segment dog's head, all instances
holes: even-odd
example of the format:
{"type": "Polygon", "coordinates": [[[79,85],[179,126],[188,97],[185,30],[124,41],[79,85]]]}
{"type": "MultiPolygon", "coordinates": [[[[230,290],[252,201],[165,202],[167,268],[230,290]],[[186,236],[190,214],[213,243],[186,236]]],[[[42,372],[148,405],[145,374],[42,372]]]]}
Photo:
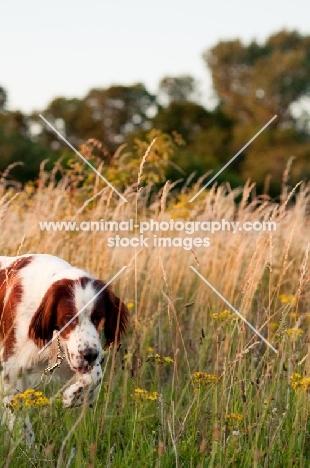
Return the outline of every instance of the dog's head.
{"type": "Polygon", "coordinates": [[[100,334],[103,329],[107,345],[118,342],[122,333],[126,331],[128,316],[128,310],[125,304],[101,281],[85,276],[76,280],[68,279],[62,279],[54,282],[46,292],[38,309],[32,318],[29,328],[29,337],[35,342],[38,347],[43,347],[51,340],[55,331],[59,332],[60,339],[65,351],[70,368],[74,371],[80,373],[85,373],[89,371],[90,367],[102,360],[103,354],[100,338],[100,334]]]}

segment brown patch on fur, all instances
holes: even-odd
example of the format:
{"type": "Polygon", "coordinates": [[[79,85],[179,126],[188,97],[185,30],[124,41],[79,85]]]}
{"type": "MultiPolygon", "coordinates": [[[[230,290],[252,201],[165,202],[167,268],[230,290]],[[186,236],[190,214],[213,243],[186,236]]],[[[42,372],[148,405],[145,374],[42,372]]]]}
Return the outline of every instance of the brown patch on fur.
{"type": "MultiPolygon", "coordinates": [[[[77,280],[63,279],[52,284],[45,294],[40,305],[32,318],[29,328],[29,336],[35,343],[38,347],[42,347],[52,339],[54,330],[60,330],[80,311],[76,311],[74,294],[75,286],[80,285],[84,290],[90,283],[94,289],[94,295],[100,291],[105,285],[104,281],[94,279],[90,277],[82,277],[77,280]]],[[[126,331],[128,319],[128,309],[112,291],[108,286],[94,301],[91,320],[99,333],[103,327],[106,340],[106,345],[119,341],[120,335],[126,331]]],[[[65,340],[78,323],[78,316],[60,333],[65,340]]]]}
{"type": "Polygon", "coordinates": [[[81,285],[82,289],[85,289],[87,285],[91,283],[94,280],[90,277],[81,277],[77,282],[81,285]]]}
{"type": "Polygon", "coordinates": [[[105,318],[103,318],[98,321],[100,322],[96,321],[95,322],[94,324],[99,334],[102,330],[104,326],[105,320],[105,318]]]}
{"type": "MultiPolygon", "coordinates": [[[[91,318],[97,327],[98,331],[103,327],[106,340],[106,347],[112,343],[118,343],[121,335],[125,333],[128,325],[128,310],[126,306],[112,291],[110,287],[106,287],[95,301],[94,307],[91,318]],[[104,319],[104,323],[102,325],[102,319],[104,319]]],[[[106,284],[100,280],[94,280],[93,285],[96,291],[99,292],[106,284]]]]}
{"type": "MultiPolygon", "coordinates": [[[[29,336],[35,343],[38,347],[42,347],[52,339],[54,330],[61,330],[76,314],[78,312],[75,307],[74,298],[74,286],[77,281],[69,279],[62,279],[52,284],[45,294],[29,325],[29,336]]],[[[62,333],[62,337],[66,338],[70,332],[74,329],[77,323],[77,318],[70,323],[62,333]]]]}
{"type": "Polygon", "coordinates": [[[15,331],[14,328],[17,306],[22,301],[23,290],[20,278],[19,278],[18,273],[24,268],[28,266],[31,262],[33,257],[31,256],[19,258],[7,267],[0,270],[0,338],[3,348],[3,360],[6,361],[14,352],[14,348],[16,341],[15,331]]]}
{"type": "MultiPolygon", "coordinates": [[[[94,301],[93,306],[93,311],[91,315],[91,320],[99,333],[100,333],[103,328],[106,340],[106,346],[110,345],[113,342],[118,342],[122,334],[126,332],[128,320],[128,310],[126,306],[112,291],[110,287],[106,287],[102,292],[94,301]]],[[[105,287],[105,282],[88,277],[82,277],[77,281],[84,290],[90,283],[94,289],[96,294],[105,287]]]]}

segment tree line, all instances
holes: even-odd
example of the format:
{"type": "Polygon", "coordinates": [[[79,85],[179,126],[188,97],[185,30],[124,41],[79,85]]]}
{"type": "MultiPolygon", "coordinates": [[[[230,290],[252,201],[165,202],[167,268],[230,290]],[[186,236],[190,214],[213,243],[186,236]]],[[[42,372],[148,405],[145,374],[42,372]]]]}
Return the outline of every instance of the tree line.
{"type": "Polygon", "coordinates": [[[256,182],[260,191],[269,190],[273,195],[279,192],[284,171],[289,159],[294,158],[291,170],[291,183],[310,178],[310,135],[309,114],[301,111],[310,93],[310,37],[295,31],[283,30],[272,35],[262,44],[254,41],[246,45],[239,40],[221,41],[203,54],[203,59],[211,74],[217,105],[212,110],[202,105],[198,84],[195,78],[189,75],[164,77],[159,84],[157,93],[151,93],[142,82],[128,86],[116,85],[99,89],[92,89],[82,98],[57,97],[38,113],[26,114],[19,111],[9,111],[6,107],[7,99],[6,90],[0,87],[0,172],[4,172],[9,165],[21,161],[23,165],[12,168],[12,177],[22,183],[37,178],[41,161],[48,160],[48,169],[61,158],[66,165],[72,156],[72,152],[39,118],[40,113],[68,139],[70,143],[85,153],[103,162],[102,170],[121,185],[129,182],[135,166],[132,161],[137,161],[154,136],[158,137],[157,146],[153,148],[155,183],[166,179],[175,180],[188,177],[194,172],[193,181],[211,170],[215,173],[276,114],[276,119],[218,178],[217,182],[228,181],[233,187],[242,184],[249,178],[256,182]]]}

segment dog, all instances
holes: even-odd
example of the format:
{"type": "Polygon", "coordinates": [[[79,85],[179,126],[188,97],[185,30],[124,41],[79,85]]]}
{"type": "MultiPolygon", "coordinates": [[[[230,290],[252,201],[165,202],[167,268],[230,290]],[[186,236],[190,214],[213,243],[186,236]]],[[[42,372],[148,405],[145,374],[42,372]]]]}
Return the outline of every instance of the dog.
{"type": "MultiPolygon", "coordinates": [[[[23,392],[30,386],[33,388],[39,384],[42,375],[56,375],[65,382],[71,382],[73,375],[73,382],[63,393],[63,406],[68,407],[80,406],[85,402],[90,405],[96,399],[102,379],[102,365],[104,354],[99,335],[103,329],[106,341],[106,346],[119,341],[121,334],[125,333],[128,321],[128,310],[126,306],[103,281],[94,278],[83,270],[74,267],[60,258],[45,254],[30,254],[16,257],[0,257],[0,359],[1,365],[0,390],[5,408],[4,418],[11,430],[15,427],[16,419],[10,403],[16,393],[23,392]]],[[[34,440],[34,434],[29,419],[25,423],[26,438],[31,444],[34,440]]]]}

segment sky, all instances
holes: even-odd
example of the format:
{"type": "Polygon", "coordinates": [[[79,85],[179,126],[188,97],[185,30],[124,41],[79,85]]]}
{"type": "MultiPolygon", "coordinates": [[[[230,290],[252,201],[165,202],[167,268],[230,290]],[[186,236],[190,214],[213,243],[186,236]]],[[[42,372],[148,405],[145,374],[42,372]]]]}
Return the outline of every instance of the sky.
{"type": "Polygon", "coordinates": [[[5,0],[1,6],[0,51],[0,84],[8,93],[8,108],[30,112],[34,110],[43,110],[52,99],[59,96],[72,97],[83,97],[92,87],[104,88],[114,84],[128,85],[139,82],[144,83],[151,92],[156,92],[160,79],[165,76],[192,75],[199,80],[205,103],[211,103],[213,94],[210,76],[202,57],[202,53],[221,40],[241,39],[245,44],[253,39],[262,42],[271,34],[284,28],[290,30],[295,29],[304,34],[310,34],[309,11],[309,0],[262,0],[255,2],[243,0],[155,0],[151,2],[147,0],[57,0],[46,2],[35,0],[5,0]]]}

